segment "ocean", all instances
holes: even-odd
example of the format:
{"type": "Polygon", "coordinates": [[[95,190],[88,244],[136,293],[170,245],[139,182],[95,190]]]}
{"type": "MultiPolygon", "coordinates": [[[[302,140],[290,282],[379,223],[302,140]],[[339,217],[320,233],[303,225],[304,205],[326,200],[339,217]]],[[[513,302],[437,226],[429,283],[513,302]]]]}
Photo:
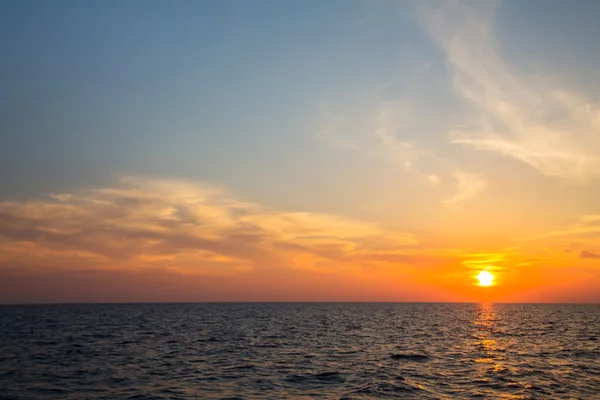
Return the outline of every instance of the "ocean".
{"type": "Polygon", "coordinates": [[[198,303],[194,304],[125,304],[0,306],[0,399],[359,399],[600,399],[600,305],[404,303],[198,303]]]}

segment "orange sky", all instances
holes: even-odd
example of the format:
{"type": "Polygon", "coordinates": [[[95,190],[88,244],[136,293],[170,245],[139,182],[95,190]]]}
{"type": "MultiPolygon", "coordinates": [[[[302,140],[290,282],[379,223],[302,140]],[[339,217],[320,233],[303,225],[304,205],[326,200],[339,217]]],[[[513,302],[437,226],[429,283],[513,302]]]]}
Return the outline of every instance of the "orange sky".
{"type": "Polygon", "coordinates": [[[379,224],[328,214],[277,211],[233,198],[222,190],[202,184],[169,180],[152,180],[130,177],[119,182],[115,187],[83,190],[77,193],[41,197],[35,200],[0,203],[3,239],[0,246],[0,302],[221,301],[457,301],[598,302],[597,255],[587,249],[594,245],[587,237],[600,229],[600,217],[589,216],[561,229],[535,236],[510,238],[469,231],[468,214],[456,210],[448,214],[448,221],[460,221],[465,230],[444,230],[443,219],[436,234],[405,232],[379,224]],[[482,269],[492,272],[496,279],[492,287],[478,287],[475,277],[482,269]]]}
{"type": "Polygon", "coordinates": [[[600,157],[599,2],[556,2],[540,8],[534,1],[466,1],[184,2],[173,8],[168,2],[118,4],[113,2],[12,3],[4,13],[0,2],[0,35],[9,39],[2,46],[0,114],[0,303],[174,301],[407,301],[600,302],[600,157]],[[494,285],[481,288],[474,277],[484,269],[496,275],[494,285]]]}

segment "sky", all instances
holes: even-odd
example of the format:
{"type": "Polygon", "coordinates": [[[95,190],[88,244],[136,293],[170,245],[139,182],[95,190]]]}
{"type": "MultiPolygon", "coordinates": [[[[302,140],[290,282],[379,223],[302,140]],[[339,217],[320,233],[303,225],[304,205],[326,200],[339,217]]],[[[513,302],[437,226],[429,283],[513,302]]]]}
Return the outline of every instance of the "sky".
{"type": "Polygon", "coordinates": [[[600,47],[600,3],[596,0],[464,1],[309,0],[305,1],[66,1],[1,1],[0,7],[0,303],[227,301],[401,301],[600,302],[600,47]],[[494,274],[493,286],[478,286],[476,276],[484,270],[494,274]]]}

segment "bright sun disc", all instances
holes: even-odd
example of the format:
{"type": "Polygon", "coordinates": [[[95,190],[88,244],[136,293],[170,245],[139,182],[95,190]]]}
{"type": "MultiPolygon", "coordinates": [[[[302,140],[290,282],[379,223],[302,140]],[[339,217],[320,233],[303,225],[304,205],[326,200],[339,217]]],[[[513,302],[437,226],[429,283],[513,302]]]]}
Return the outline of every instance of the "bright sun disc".
{"type": "Polygon", "coordinates": [[[491,286],[493,283],[494,279],[494,275],[487,271],[482,271],[477,275],[476,279],[477,278],[479,282],[478,284],[481,286],[491,286]]]}

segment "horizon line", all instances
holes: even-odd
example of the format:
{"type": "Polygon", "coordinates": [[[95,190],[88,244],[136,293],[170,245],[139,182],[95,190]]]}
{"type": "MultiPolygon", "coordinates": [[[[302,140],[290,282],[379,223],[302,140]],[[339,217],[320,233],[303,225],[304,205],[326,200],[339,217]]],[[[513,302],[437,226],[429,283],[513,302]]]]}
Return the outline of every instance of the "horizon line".
{"type": "Polygon", "coordinates": [[[474,301],[470,302],[466,301],[159,301],[155,302],[149,301],[141,301],[139,302],[39,302],[17,303],[0,303],[0,307],[5,306],[40,306],[49,305],[53,306],[66,305],[143,305],[157,305],[180,304],[494,304],[503,305],[507,304],[524,305],[592,305],[599,306],[600,302],[518,302],[474,301]]]}

